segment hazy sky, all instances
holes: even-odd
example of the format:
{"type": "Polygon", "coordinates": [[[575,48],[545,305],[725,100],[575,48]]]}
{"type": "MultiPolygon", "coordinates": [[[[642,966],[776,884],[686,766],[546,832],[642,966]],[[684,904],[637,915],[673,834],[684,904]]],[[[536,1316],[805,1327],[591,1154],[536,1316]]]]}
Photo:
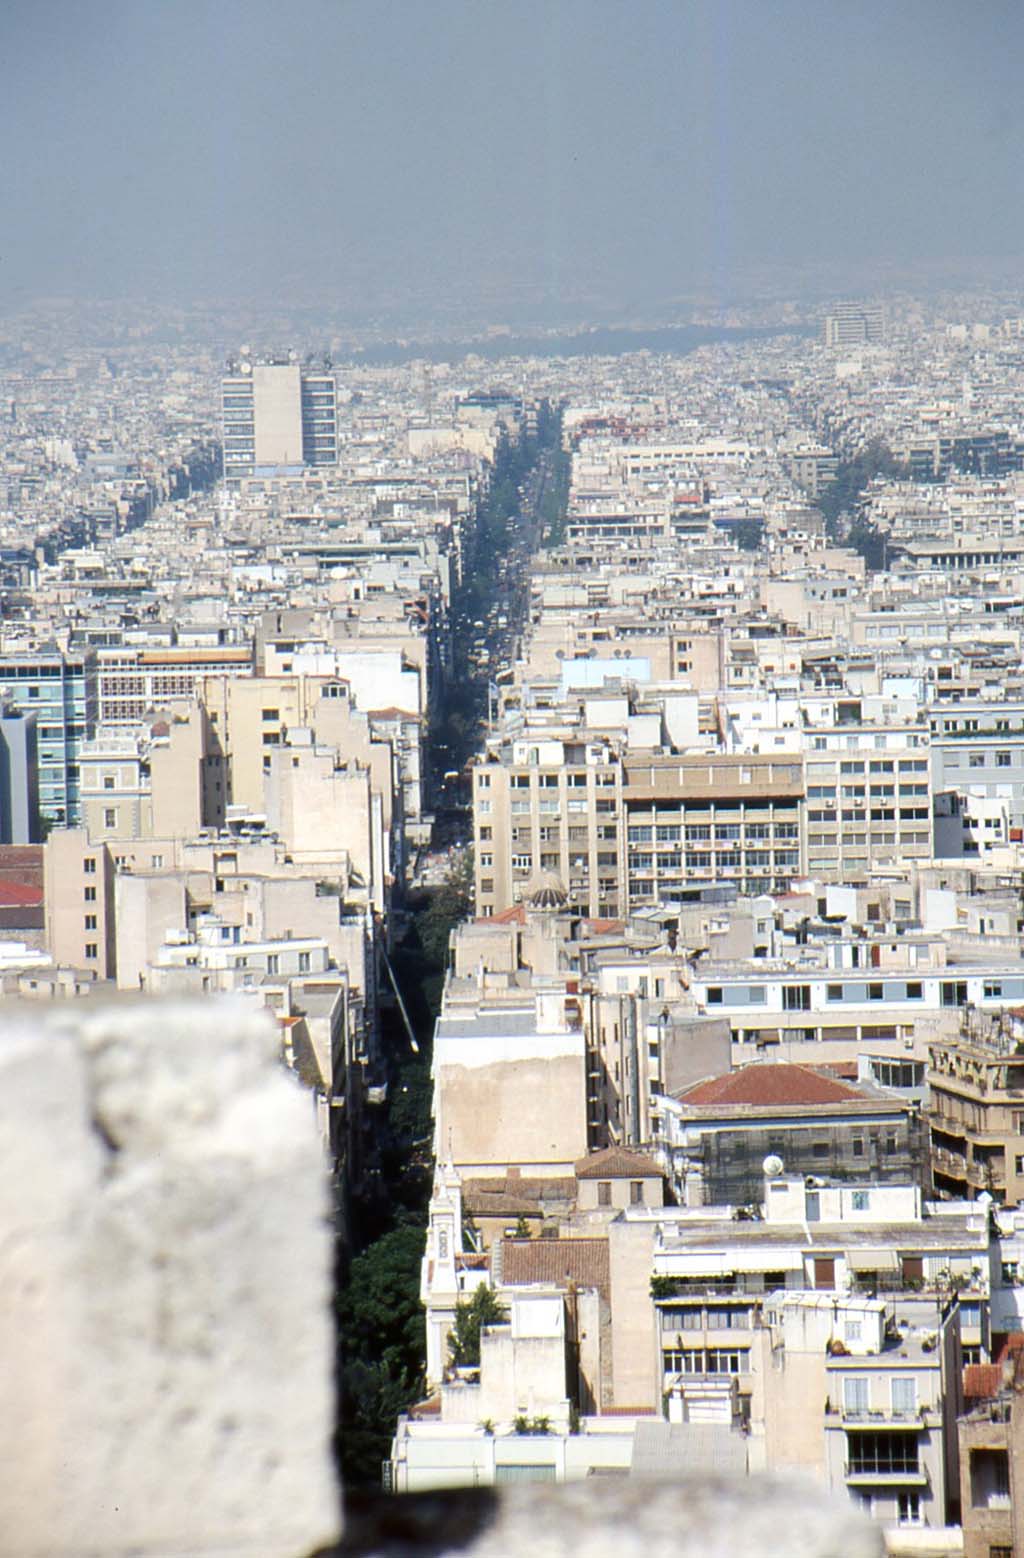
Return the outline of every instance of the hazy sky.
{"type": "Polygon", "coordinates": [[[493,302],[494,318],[520,301],[585,297],[633,305],[705,285],[724,296],[753,270],[826,278],[851,265],[878,271],[1024,257],[1024,4],[1010,0],[567,0],[0,0],[0,219],[0,298],[8,305],[45,293],[185,299],[265,298],[372,309],[410,295],[418,305],[493,302]]]}

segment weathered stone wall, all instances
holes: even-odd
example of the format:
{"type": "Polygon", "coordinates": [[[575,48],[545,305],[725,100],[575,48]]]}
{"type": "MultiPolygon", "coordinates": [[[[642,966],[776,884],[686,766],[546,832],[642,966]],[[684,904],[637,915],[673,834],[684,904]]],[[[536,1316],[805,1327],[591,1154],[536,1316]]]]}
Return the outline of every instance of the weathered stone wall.
{"type": "Polygon", "coordinates": [[[615,1478],[593,1478],[574,1483],[416,1495],[368,1503],[354,1510],[336,1558],[557,1558],[883,1558],[883,1532],[844,1499],[835,1498],[809,1482],[779,1478],[679,1477],[664,1483],[615,1478]]]}
{"type": "Polygon", "coordinates": [[[292,1558],[338,1537],[339,1521],[330,1443],[333,1420],[333,1338],[329,1312],[332,1254],[324,1168],[308,1098],[278,1064],[276,1035],[269,1019],[232,1000],[168,1004],[143,1000],[47,1011],[10,1004],[0,1007],[0,1511],[0,1553],[25,1558],[217,1555],[292,1558]]]}

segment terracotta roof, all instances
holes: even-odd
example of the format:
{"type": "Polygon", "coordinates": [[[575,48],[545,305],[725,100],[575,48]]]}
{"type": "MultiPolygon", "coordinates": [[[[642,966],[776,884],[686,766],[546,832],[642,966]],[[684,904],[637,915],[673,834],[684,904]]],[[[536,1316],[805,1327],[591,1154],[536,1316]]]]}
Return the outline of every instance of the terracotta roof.
{"type": "Polygon", "coordinates": [[[963,1371],[963,1391],[965,1399],[974,1400],[985,1400],[995,1397],[999,1391],[1002,1379],[1002,1367],[999,1363],[965,1364],[963,1371]]]}
{"type": "Polygon", "coordinates": [[[526,920],[525,905],[517,904],[493,916],[485,917],[477,917],[475,923],[488,925],[499,924],[514,924],[525,925],[526,920]]]}
{"type": "Polygon", "coordinates": [[[591,1153],[574,1164],[577,1179],[652,1178],[663,1179],[663,1171],[659,1164],[646,1154],[617,1146],[613,1146],[591,1153]]]}
{"type": "Polygon", "coordinates": [[[623,932],[625,928],[625,922],[617,919],[588,919],[585,923],[587,928],[591,933],[599,935],[604,934],[617,934],[623,932]]]}
{"type": "Polygon", "coordinates": [[[566,1288],[570,1282],[579,1287],[595,1288],[607,1295],[610,1280],[608,1243],[607,1239],[579,1238],[556,1239],[539,1238],[535,1239],[504,1240],[502,1244],[502,1286],[511,1286],[543,1283],[566,1288]]]}
{"type": "Polygon", "coordinates": [[[753,1106],[835,1104],[846,1102],[862,1102],[867,1096],[862,1089],[807,1066],[781,1063],[753,1063],[728,1074],[703,1081],[674,1095],[685,1105],[746,1105],[753,1106]]]}
{"type": "Polygon", "coordinates": [[[13,907],[38,907],[43,904],[44,896],[40,888],[17,882],[0,880],[0,908],[13,907]]]}
{"type": "Polygon", "coordinates": [[[576,1193],[576,1181],[572,1177],[528,1178],[510,1177],[472,1178],[463,1181],[462,1199],[465,1210],[475,1215],[519,1216],[541,1216],[543,1202],[574,1202],[576,1193]]]}

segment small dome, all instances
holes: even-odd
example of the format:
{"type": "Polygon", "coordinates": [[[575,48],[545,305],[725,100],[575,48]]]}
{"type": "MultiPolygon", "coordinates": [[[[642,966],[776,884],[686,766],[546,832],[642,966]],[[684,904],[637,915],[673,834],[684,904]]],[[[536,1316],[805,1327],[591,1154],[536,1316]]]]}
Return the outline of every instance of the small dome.
{"type": "Polygon", "coordinates": [[[537,886],[530,894],[527,901],[531,908],[543,910],[562,910],[568,902],[568,895],[558,879],[552,874],[547,874],[539,881],[537,886]]]}

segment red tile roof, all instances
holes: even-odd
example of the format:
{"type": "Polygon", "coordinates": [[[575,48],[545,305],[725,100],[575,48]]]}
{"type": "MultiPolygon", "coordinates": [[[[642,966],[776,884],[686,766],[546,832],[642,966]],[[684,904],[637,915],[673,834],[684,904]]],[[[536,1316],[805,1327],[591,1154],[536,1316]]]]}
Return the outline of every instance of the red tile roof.
{"type": "Polygon", "coordinates": [[[657,1162],[645,1154],[617,1146],[613,1146],[591,1153],[574,1164],[577,1179],[650,1178],[663,1178],[663,1170],[657,1162]]]}
{"type": "Polygon", "coordinates": [[[525,907],[521,904],[517,904],[492,916],[486,917],[477,917],[475,923],[488,925],[499,924],[514,924],[525,925],[526,921],[525,907]]]}
{"type": "Polygon", "coordinates": [[[40,888],[9,880],[0,880],[0,908],[15,907],[39,907],[43,904],[44,896],[40,888]]]}
{"type": "Polygon", "coordinates": [[[510,1176],[470,1178],[464,1181],[462,1195],[464,1208],[474,1216],[542,1216],[544,1203],[553,1202],[574,1203],[577,1188],[575,1179],[567,1176],[554,1176],[547,1178],[510,1176]]]}
{"type": "Polygon", "coordinates": [[[862,1089],[803,1065],[779,1063],[753,1063],[726,1075],[705,1080],[675,1095],[683,1105],[747,1105],[752,1106],[833,1104],[862,1101],[868,1096],[862,1089]]]}
{"type": "Polygon", "coordinates": [[[998,1394],[1002,1379],[1002,1367],[999,1363],[965,1364],[963,1371],[963,1392],[966,1400],[986,1400],[994,1397],[998,1394]]]}
{"type": "Polygon", "coordinates": [[[550,1239],[505,1239],[502,1244],[502,1285],[514,1286],[542,1283],[565,1288],[571,1283],[578,1287],[595,1288],[607,1295],[610,1280],[608,1243],[606,1239],[582,1238],[550,1239]]]}

